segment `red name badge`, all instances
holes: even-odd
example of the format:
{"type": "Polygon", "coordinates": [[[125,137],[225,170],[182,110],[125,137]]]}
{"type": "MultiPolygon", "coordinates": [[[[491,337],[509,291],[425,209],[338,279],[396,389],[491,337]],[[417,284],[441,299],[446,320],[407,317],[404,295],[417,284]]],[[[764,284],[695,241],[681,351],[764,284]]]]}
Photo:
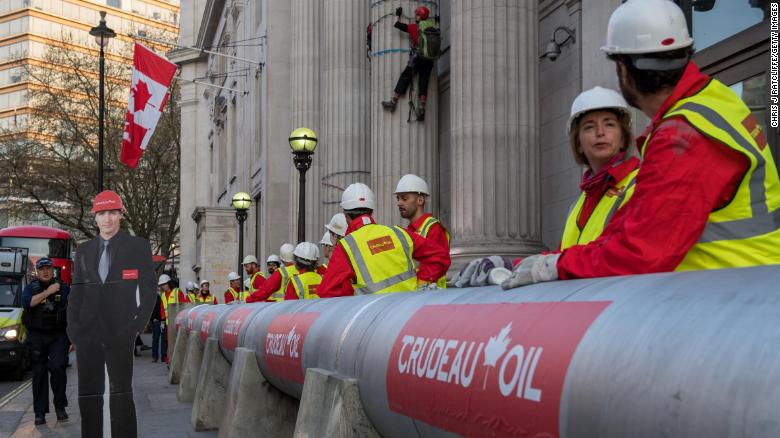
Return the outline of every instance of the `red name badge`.
{"type": "Polygon", "coordinates": [[[127,269],[122,271],[122,279],[125,280],[137,280],[139,275],[137,269],[127,269]]]}

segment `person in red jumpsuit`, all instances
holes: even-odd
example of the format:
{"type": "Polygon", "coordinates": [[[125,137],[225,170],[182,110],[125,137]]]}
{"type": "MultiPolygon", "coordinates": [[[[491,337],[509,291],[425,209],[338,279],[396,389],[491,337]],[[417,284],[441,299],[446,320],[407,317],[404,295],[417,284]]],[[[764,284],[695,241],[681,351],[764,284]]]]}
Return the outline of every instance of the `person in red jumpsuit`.
{"type": "Polygon", "coordinates": [[[682,117],[663,118],[679,100],[696,95],[712,81],[691,60],[693,41],[688,33],[683,13],[675,3],[663,0],[630,0],[618,8],[610,19],[605,50],[616,65],[621,92],[631,106],[638,108],[652,120],[636,143],[643,155],[633,197],[615,215],[598,239],[586,245],[577,245],[560,252],[531,256],[524,259],[516,266],[512,275],[501,284],[504,289],[545,281],[674,271],[702,235],[711,212],[726,206],[735,195],[741,182],[749,167],[749,161],[744,154],[703,134],[682,117]],[[630,53],[620,48],[633,44],[646,44],[652,47],[630,53]],[[655,37],[642,41],[632,38],[637,34],[647,34],[655,37]],[[645,14],[635,12],[642,8],[648,8],[645,14]],[[631,26],[625,26],[625,20],[631,20],[631,26]],[[637,28],[647,22],[647,29],[637,28]],[[668,17],[659,20],[659,13],[668,17]]]}

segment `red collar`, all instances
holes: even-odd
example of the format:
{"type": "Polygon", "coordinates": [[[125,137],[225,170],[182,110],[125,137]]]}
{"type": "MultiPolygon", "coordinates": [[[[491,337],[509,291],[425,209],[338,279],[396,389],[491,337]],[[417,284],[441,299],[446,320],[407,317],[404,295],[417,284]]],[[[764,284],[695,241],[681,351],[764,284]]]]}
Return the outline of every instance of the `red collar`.
{"type": "Polygon", "coordinates": [[[671,95],[666,98],[646,129],[641,136],[637,137],[637,146],[640,151],[647,137],[660,123],[663,117],[673,105],[683,98],[689,97],[697,93],[709,83],[710,77],[700,71],[698,67],[691,61],[688,64],[680,80],[675,87],[671,95]]]}
{"type": "Polygon", "coordinates": [[[430,213],[424,213],[424,214],[414,221],[410,223],[410,228],[411,226],[414,230],[419,231],[421,228],[423,224],[426,219],[432,216],[430,213]]]}
{"type": "Polygon", "coordinates": [[[347,229],[346,234],[347,235],[356,230],[366,225],[372,224],[376,223],[370,214],[365,214],[358,217],[351,221],[347,229]]]}

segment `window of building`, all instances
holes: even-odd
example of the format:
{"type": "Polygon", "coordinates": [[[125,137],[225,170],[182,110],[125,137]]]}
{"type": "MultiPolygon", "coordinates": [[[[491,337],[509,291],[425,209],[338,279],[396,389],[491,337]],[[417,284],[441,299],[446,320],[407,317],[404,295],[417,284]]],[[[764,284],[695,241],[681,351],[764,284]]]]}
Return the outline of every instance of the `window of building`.
{"type": "Polygon", "coordinates": [[[703,72],[725,83],[743,99],[758,119],[776,159],[778,158],[778,128],[771,128],[769,121],[768,100],[769,34],[769,16],[770,0],[677,0],[686,15],[689,28],[694,39],[695,54],[693,60],[703,72]]]}
{"type": "Polygon", "coordinates": [[[122,8],[122,0],[107,0],[107,5],[113,7],[118,8],[122,8]]]}

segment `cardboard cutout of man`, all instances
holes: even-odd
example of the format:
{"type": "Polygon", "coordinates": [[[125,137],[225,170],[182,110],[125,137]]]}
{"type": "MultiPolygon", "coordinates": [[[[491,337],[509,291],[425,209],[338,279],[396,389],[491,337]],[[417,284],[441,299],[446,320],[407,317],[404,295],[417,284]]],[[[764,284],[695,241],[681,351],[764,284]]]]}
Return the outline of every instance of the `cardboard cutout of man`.
{"type": "Polygon", "coordinates": [[[103,436],[103,403],[105,375],[104,369],[108,371],[111,433],[112,438],[137,437],[136,417],[132,389],[134,339],[148,321],[156,299],[156,284],[150,244],[146,239],[131,236],[119,229],[124,209],[121,199],[115,192],[107,190],[95,196],[92,208],[100,235],[78,246],[75,257],[73,279],[68,308],[68,333],[76,348],[77,358],[79,406],[81,415],[82,437],[94,438],[103,436]]]}

